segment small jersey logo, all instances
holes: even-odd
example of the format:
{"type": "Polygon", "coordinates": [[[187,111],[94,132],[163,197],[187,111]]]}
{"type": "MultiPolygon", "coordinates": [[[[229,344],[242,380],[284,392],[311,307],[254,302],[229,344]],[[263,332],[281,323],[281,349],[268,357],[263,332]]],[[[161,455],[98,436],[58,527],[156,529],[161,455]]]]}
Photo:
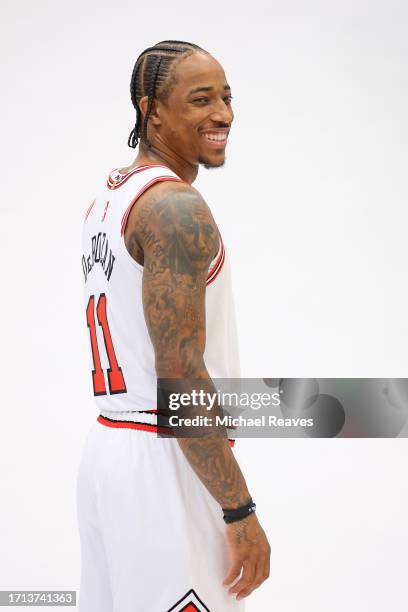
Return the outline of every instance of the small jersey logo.
{"type": "Polygon", "coordinates": [[[105,207],[103,215],[101,221],[103,222],[105,218],[109,204],[109,201],[107,201],[105,207]]]}
{"type": "Polygon", "coordinates": [[[192,588],[175,604],[175,605],[168,610],[168,612],[210,612],[209,608],[205,605],[192,588]]]}

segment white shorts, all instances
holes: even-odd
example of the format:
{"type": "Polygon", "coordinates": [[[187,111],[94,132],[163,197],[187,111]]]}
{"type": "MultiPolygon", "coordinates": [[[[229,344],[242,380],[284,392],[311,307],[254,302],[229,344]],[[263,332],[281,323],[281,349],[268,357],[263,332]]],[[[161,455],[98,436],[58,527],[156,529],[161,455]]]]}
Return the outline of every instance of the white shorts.
{"type": "Polygon", "coordinates": [[[229,570],[229,557],[224,538],[225,525],[220,507],[198,478],[188,463],[175,439],[158,437],[154,432],[138,430],[104,420],[93,425],[88,435],[83,452],[77,481],[77,504],[82,560],[81,582],[79,597],[79,612],[243,612],[245,603],[228,594],[222,583],[229,570]]]}

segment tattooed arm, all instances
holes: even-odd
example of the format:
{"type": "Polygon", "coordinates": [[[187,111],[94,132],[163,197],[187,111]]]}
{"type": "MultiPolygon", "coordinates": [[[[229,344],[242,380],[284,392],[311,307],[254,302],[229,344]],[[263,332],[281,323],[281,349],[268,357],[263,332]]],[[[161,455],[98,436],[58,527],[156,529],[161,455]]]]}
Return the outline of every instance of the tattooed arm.
{"type": "MultiPolygon", "coordinates": [[[[218,231],[210,210],[198,192],[188,185],[167,182],[152,187],[138,203],[138,209],[128,223],[125,236],[130,254],[140,259],[137,247],[143,252],[143,302],[146,321],[155,352],[157,379],[179,379],[184,391],[189,393],[188,385],[199,378],[207,391],[216,391],[204,364],[205,334],[205,296],[207,272],[210,264],[216,255],[219,245],[218,231]]],[[[177,438],[181,448],[200,479],[222,507],[238,507],[246,503],[250,496],[243,477],[226,438],[211,439],[191,438],[177,438]]],[[[203,415],[208,415],[204,407],[200,407],[203,415]]]]}
{"type": "MultiPolygon", "coordinates": [[[[127,248],[136,259],[143,259],[143,302],[146,322],[155,352],[157,379],[179,379],[183,387],[183,392],[192,392],[194,379],[199,379],[203,389],[216,392],[204,363],[205,336],[205,293],[208,267],[218,251],[219,241],[217,228],[208,207],[198,192],[191,186],[166,182],[152,187],[139,201],[136,213],[132,211],[125,234],[127,248]]],[[[209,492],[223,508],[236,508],[248,503],[250,496],[245,480],[225,436],[212,432],[210,436],[177,438],[180,447],[191,466],[209,492]]],[[[233,564],[225,581],[230,582],[239,575],[246,556],[251,552],[252,561],[234,592],[246,595],[264,580],[263,573],[266,567],[265,555],[268,544],[255,514],[227,526],[227,541],[232,551],[233,564]],[[263,561],[255,572],[254,562],[260,555],[263,561]]],[[[209,415],[204,407],[197,407],[195,414],[209,415]]]]}

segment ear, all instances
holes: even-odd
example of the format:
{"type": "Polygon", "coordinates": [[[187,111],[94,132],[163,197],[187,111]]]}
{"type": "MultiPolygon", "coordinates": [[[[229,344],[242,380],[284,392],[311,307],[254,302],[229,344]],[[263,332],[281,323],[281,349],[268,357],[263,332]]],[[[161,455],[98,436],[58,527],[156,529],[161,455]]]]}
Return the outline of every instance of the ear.
{"type": "Polygon", "coordinates": [[[143,116],[145,116],[147,112],[148,102],[148,96],[143,96],[139,101],[138,105],[141,112],[143,116]]]}
{"type": "MultiPolygon", "coordinates": [[[[154,99],[149,117],[149,121],[151,121],[153,125],[161,125],[159,105],[157,99],[154,99]]],[[[143,96],[139,102],[139,108],[142,113],[143,117],[146,115],[148,106],[148,96],[143,96]]]]}

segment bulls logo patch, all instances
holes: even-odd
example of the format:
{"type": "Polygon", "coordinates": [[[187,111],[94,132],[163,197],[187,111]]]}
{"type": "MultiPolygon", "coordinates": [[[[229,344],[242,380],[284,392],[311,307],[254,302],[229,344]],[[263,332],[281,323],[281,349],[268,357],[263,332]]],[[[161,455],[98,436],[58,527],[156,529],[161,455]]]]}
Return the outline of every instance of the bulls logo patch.
{"type": "Polygon", "coordinates": [[[204,604],[198,596],[193,589],[190,589],[175,605],[168,610],[168,612],[210,612],[209,608],[204,604]]]}

